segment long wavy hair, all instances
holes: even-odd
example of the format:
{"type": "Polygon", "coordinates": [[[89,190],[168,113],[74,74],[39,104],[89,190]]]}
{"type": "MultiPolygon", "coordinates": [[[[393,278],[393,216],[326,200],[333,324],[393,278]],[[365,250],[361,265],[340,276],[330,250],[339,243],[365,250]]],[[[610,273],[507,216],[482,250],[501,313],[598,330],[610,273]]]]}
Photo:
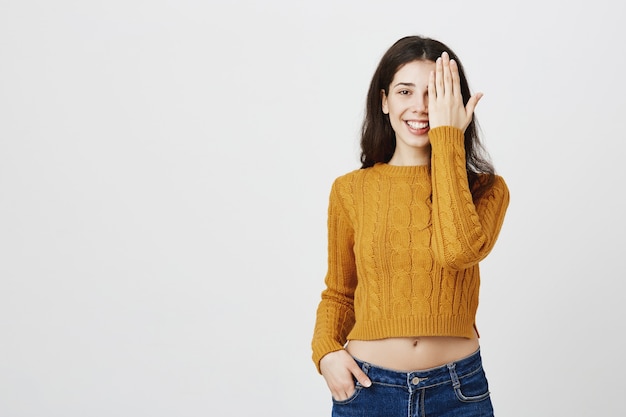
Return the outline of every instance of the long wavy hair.
{"type": "MultiPolygon", "coordinates": [[[[412,61],[426,60],[434,62],[445,51],[458,63],[461,89],[464,105],[472,97],[463,66],[455,53],[447,46],[440,41],[419,36],[407,36],[396,41],[384,54],[372,78],[367,97],[366,106],[366,112],[361,131],[361,168],[368,168],[377,163],[387,163],[393,155],[396,145],[396,138],[389,119],[389,115],[383,113],[381,91],[389,96],[389,87],[396,72],[404,65],[412,61]]],[[[479,138],[477,121],[474,115],[464,134],[464,145],[466,153],[466,168],[470,187],[474,200],[479,199],[493,184],[495,171],[487,153],[479,138]]]]}

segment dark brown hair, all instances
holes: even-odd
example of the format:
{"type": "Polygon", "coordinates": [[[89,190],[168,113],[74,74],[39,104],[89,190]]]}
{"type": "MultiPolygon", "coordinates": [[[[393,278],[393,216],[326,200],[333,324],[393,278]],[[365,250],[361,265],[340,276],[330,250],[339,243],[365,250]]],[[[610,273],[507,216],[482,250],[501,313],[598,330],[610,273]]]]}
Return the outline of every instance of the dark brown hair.
{"type": "MultiPolygon", "coordinates": [[[[458,63],[461,90],[464,103],[467,104],[471,94],[462,64],[454,52],[444,44],[436,40],[419,36],[409,36],[397,40],[384,54],[372,78],[367,97],[366,106],[366,112],[361,131],[361,168],[368,168],[379,162],[388,163],[395,150],[396,142],[395,133],[390,123],[389,116],[383,113],[382,108],[381,91],[388,95],[390,85],[396,72],[405,64],[418,60],[426,60],[434,62],[445,51],[458,63]]],[[[478,133],[478,124],[474,116],[464,133],[464,143],[466,154],[466,166],[470,187],[475,201],[490,188],[494,181],[494,169],[485,149],[480,141],[478,133]]]]}

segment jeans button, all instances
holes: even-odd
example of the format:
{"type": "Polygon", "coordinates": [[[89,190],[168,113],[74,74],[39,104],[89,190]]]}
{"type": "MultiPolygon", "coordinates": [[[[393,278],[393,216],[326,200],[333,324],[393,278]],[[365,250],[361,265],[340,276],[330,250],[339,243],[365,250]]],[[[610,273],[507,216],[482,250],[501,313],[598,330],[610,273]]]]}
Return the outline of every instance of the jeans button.
{"type": "Polygon", "coordinates": [[[411,381],[412,384],[417,385],[419,384],[420,380],[420,378],[418,377],[413,377],[411,381]]]}

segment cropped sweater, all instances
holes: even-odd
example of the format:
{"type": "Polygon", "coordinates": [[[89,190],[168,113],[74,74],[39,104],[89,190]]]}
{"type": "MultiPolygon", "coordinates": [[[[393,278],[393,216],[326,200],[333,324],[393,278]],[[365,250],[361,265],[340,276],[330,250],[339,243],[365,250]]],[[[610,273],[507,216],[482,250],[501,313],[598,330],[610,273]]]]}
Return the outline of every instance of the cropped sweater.
{"type": "Polygon", "coordinates": [[[478,304],[480,279],[478,263],[491,251],[499,233],[509,201],[508,189],[502,177],[496,176],[495,184],[477,201],[473,201],[467,175],[462,130],[451,127],[437,127],[429,132],[431,147],[431,166],[396,166],[380,163],[369,168],[356,170],[336,179],[331,188],[328,212],[328,269],[317,313],[312,345],[313,359],[318,369],[321,358],[328,353],[342,349],[347,340],[372,340],[392,337],[445,336],[473,337],[478,304]]]}

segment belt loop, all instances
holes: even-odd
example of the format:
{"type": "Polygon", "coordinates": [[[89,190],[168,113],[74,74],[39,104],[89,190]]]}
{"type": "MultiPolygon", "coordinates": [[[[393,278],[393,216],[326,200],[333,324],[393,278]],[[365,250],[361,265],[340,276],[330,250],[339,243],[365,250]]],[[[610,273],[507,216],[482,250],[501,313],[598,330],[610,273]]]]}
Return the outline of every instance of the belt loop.
{"type": "Polygon", "coordinates": [[[455,369],[456,365],[455,362],[447,364],[447,365],[453,384],[453,388],[458,389],[460,386],[460,382],[457,374],[455,369]]]}

